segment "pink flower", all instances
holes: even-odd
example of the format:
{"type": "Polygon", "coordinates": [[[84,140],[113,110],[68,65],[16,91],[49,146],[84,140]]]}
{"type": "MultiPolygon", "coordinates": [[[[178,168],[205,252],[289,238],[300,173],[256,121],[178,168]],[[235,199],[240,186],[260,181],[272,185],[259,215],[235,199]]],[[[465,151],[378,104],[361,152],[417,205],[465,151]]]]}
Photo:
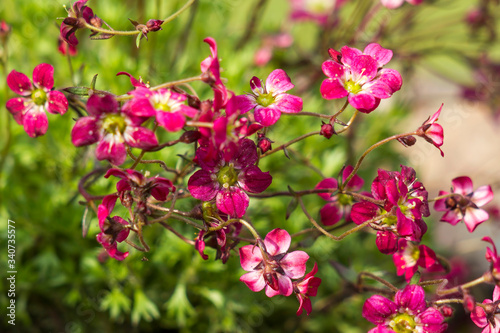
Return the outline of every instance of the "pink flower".
{"type": "Polygon", "coordinates": [[[407,285],[404,289],[397,291],[393,301],[379,295],[372,296],[364,302],[362,313],[363,317],[377,326],[368,332],[371,333],[419,332],[424,333],[441,333],[446,330],[447,325],[444,321],[444,317],[438,309],[431,307],[427,307],[423,288],[417,285],[407,285]]]}
{"type": "Polygon", "coordinates": [[[471,313],[471,318],[474,323],[479,327],[483,329],[482,333],[498,333],[500,329],[500,313],[497,312],[500,304],[500,287],[496,285],[493,294],[493,300],[485,299],[482,304],[486,307],[476,306],[475,309],[471,313]]]}
{"type": "Polygon", "coordinates": [[[285,71],[281,69],[275,69],[268,77],[263,87],[261,80],[254,76],[250,81],[252,93],[245,95],[236,96],[238,108],[244,113],[254,109],[255,120],[259,123],[266,127],[270,126],[276,123],[280,117],[282,112],[287,113],[299,113],[302,109],[303,103],[302,99],[296,96],[285,93],[294,87],[285,71]]]}
{"type": "Polygon", "coordinates": [[[102,24],[102,20],[95,16],[92,9],[86,5],[87,0],[77,0],[72,6],[68,12],[68,17],[63,20],[60,27],[60,36],[65,42],[74,47],[78,44],[78,40],[75,35],[75,32],[79,29],[85,28],[85,23],[100,27],[102,24]]]}
{"type": "Polygon", "coordinates": [[[442,156],[444,157],[444,154],[440,147],[443,145],[444,136],[443,131],[443,127],[436,123],[440,114],[443,104],[439,109],[433,116],[428,118],[417,131],[417,135],[421,136],[428,142],[432,144],[440,150],[442,156]]]}
{"type": "Polygon", "coordinates": [[[51,65],[43,63],[34,68],[33,73],[33,84],[25,74],[12,70],[7,77],[7,84],[11,90],[22,97],[18,97],[10,99],[6,102],[6,107],[19,125],[23,125],[25,131],[31,137],[37,137],[45,134],[48,128],[48,119],[45,111],[55,114],[59,114],[63,115],[68,110],[68,103],[66,98],[62,92],[52,90],[54,83],[53,77],[54,69],[51,65]]]}
{"type": "Polygon", "coordinates": [[[380,0],[382,4],[383,5],[388,8],[390,9],[394,9],[399,7],[403,5],[404,1],[405,1],[413,5],[418,5],[422,3],[424,1],[422,0],[380,0]]]}
{"type": "Polygon", "coordinates": [[[305,308],[307,315],[311,314],[312,308],[310,297],[313,297],[317,295],[317,290],[322,280],[314,275],[318,272],[317,263],[315,263],[313,269],[303,278],[293,283],[294,292],[298,299],[300,304],[297,313],[298,316],[301,315],[305,308]]]}
{"type": "MultiPolygon", "coordinates": [[[[350,208],[353,203],[353,199],[351,196],[344,194],[339,194],[333,195],[330,193],[318,193],[319,196],[329,202],[326,205],[322,207],[320,211],[321,221],[324,225],[328,226],[336,224],[344,215],[346,220],[350,220],[350,208]]],[[[364,183],[363,179],[356,174],[348,183],[345,189],[351,191],[357,191],[361,189],[364,183]]],[[[338,188],[338,181],[334,178],[326,178],[316,185],[315,189],[334,189],[338,188]]],[[[353,166],[348,166],[343,169],[342,176],[342,181],[345,181],[353,171],[353,166]]]]}
{"type": "Polygon", "coordinates": [[[262,46],[256,52],[254,56],[254,61],[257,66],[263,66],[267,64],[271,59],[275,48],[287,48],[291,46],[293,42],[293,37],[288,33],[284,32],[278,34],[262,37],[262,46]]]}
{"type": "Polygon", "coordinates": [[[187,98],[186,96],[178,93],[169,89],[160,89],[153,91],[143,87],[137,87],[134,91],[130,92],[134,97],[128,105],[131,114],[140,117],[148,117],[155,116],[157,121],[160,126],[164,127],[167,131],[174,132],[181,130],[184,126],[186,121],[186,116],[192,118],[198,114],[197,110],[189,106],[183,104],[187,98]]]}
{"type": "Polygon", "coordinates": [[[152,130],[139,126],[145,121],[145,118],[135,117],[131,116],[119,109],[118,103],[111,94],[100,97],[94,94],[87,100],[87,109],[89,116],[78,119],[71,133],[72,138],[72,142],[76,147],[92,144],[98,142],[96,150],[96,155],[98,160],[107,160],[115,165],[120,165],[124,163],[126,159],[126,145],[137,148],[146,149],[150,149],[158,145],[157,138],[152,130]]]}
{"type": "Polygon", "coordinates": [[[435,252],[425,245],[417,245],[404,239],[399,239],[399,251],[393,254],[393,260],[396,267],[398,276],[404,275],[407,282],[409,282],[417,270],[419,266],[433,272],[442,270],[442,267],[437,259],[435,252]]]}
{"type": "Polygon", "coordinates": [[[340,8],[340,7],[349,0],[290,0],[291,8],[291,12],[290,16],[292,20],[300,21],[305,20],[309,20],[317,22],[317,24],[322,25],[327,25],[329,18],[334,11],[340,8]]]}
{"type": "Polygon", "coordinates": [[[452,186],[451,193],[443,191],[439,191],[439,196],[448,196],[436,201],[434,207],[435,211],[447,211],[440,220],[455,225],[463,219],[469,232],[473,232],[477,226],[485,221],[489,218],[489,214],[484,210],[478,208],[490,202],[493,198],[493,193],[490,185],[481,186],[473,192],[473,184],[471,179],[465,175],[452,180],[452,186]]]}
{"type": "Polygon", "coordinates": [[[116,195],[109,195],[104,198],[102,204],[99,205],[98,210],[98,218],[101,231],[96,237],[98,242],[102,244],[107,253],[112,257],[118,260],[123,260],[128,256],[128,252],[122,252],[117,250],[117,243],[122,242],[128,237],[130,230],[128,222],[119,216],[109,217],[115,205],[117,197],[116,195]]]}
{"type": "Polygon", "coordinates": [[[238,146],[230,146],[226,150],[218,152],[215,158],[205,159],[205,156],[210,153],[207,147],[202,147],[197,150],[196,155],[197,160],[202,169],[194,173],[190,178],[188,182],[188,189],[194,198],[204,201],[216,200],[217,209],[233,217],[243,217],[249,204],[249,198],[245,191],[252,193],[260,193],[266,189],[272,183],[272,178],[269,172],[262,172],[259,167],[254,165],[258,159],[257,148],[254,142],[248,139],[241,139],[238,146]]]}
{"type": "Polygon", "coordinates": [[[496,247],[492,239],[491,238],[486,236],[482,238],[482,240],[488,242],[492,245],[492,250],[488,247],[486,251],[486,255],[485,256],[487,261],[490,262],[490,269],[489,271],[494,282],[498,284],[500,281],[500,258],[498,255],[496,247]]]}
{"type": "Polygon", "coordinates": [[[240,277],[240,281],[244,282],[252,291],[257,292],[265,288],[265,292],[268,297],[279,295],[290,296],[293,291],[293,287],[291,279],[296,279],[300,278],[304,275],[306,268],[306,262],[309,257],[304,251],[296,251],[287,253],[291,243],[291,237],[287,231],[279,228],[273,230],[267,234],[261,246],[249,245],[244,246],[239,249],[241,266],[247,273],[240,277]]]}
{"type": "Polygon", "coordinates": [[[381,68],[391,60],[393,54],[391,50],[385,49],[378,44],[372,43],[367,46],[362,53],[359,49],[344,46],[340,53],[334,50],[330,50],[330,54],[335,56],[332,60],[328,60],[323,63],[322,67],[324,74],[329,77],[323,81],[320,90],[323,98],[328,99],[337,99],[346,97],[351,105],[358,110],[365,113],[371,113],[379,104],[381,99],[386,99],[392,96],[392,94],[400,89],[402,84],[402,78],[397,70],[381,68]]]}

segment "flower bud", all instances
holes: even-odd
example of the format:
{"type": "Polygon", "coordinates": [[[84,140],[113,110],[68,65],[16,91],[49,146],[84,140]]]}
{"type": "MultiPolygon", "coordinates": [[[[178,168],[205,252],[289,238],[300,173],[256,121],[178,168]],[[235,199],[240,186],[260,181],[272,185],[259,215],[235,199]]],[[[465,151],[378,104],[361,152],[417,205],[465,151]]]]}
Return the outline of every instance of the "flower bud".
{"type": "Polygon", "coordinates": [[[262,154],[272,149],[271,145],[273,142],[263,134],[262,133],[258,133],[258,140],[257,145],[260,149],[262,154]]]}
{"type": "Polygon", "coordinates": [[[408,135],[410,136],[406,136],[401,138],[396,139],[404,146],[407,147],[414,145],[416,142],[416,138],[414,136],[408,135]]]}
{"type": "Polygon", "coordinates": [[[389,231],[378,231],[376,237],[376,244],[379,250],[383,253],[388,255],[390,254],[394,254],[398,249],[398,238],[393,232],[389,231]]]}
{"type": "Polygon", "coordinates": [[[325,138],[329,139],[334,135],[332,134],[336,134],[336,133],[333,126],[330,124],[329,124],[322,122],[321,130],[320,131],[320,135],[324,136],[325,138]]]}
{"type": "Polygon", "coordinates": [[[6,41],[10,34],[12,30],[10,25],[3,21],[4,20],[0,21],[0,39],[2,42],[3,43],[6,41]]]}
{"type": "Polygon", "coordinates": [[[162,28],[161,26],[164,21],[162,20],[158,20],[150,19],[146,24],[146,26],[150,32],[159,31],[157,30],[162,30],[162,28]]]}
{"type": "Polygon", "coordinates": [[[201,134],[199,131],[191,130],[192,131],[187,131],[183,133],[179,139],[179,141],[185,143],[189,144],[194,142],[201,138],[201,134]]]}

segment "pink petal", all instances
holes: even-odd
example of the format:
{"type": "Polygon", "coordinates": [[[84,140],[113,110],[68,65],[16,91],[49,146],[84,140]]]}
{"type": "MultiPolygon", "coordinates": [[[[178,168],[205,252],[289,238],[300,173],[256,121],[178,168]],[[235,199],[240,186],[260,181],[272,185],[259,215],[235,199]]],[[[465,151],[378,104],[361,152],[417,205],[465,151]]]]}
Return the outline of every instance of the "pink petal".
{"type": "Polygon", "coordinates": [[[471,198],[471,200],[476,206],[480,207],[490,202],[493,198],[494,197],[492,189],[490,185],[485,185],[476,189],[473,194],[471,198]]]}
{"type": "MultiPolygon", "coordinates": [[[[338,189],[338,181],[334,178],[325,178],[316,185],[315,189],[334,189],[332,190],[338,189]]],[[[332,194],[333,193],[318,193],[317,195],[321,197],[323,199],[327,201],[330,201],[335,200],[332,194]]]]}
{"type": "Polygon", "coordinates": [[[297,113],[301,111],[303,107],[303,100],[299,97],[293,95],[285,94],[281,94],[276,100],[274,104],[276,107],[280,112],[289,113],[297,113]]]}
{"type": "Polygon", "coordinates": [[[216,204],[218,209],[232,217],[240,218],[244,215],[249,204],[249,198],[247,194],[240,189],[235,187],[231,187],[228,189],[222,189],[216,196],[216,204]]]}
{"type": "Polygon", "coordinates": [[[362,311],[362,316],[369,321],[375,324],[383,324],[391,316],[397,312],[397,307],[395,303],[384,297],[379,295],[373,295],[365,301],[362,311]]]}
{"type": "Polygon", "coordinates": [[[425,245],[420,245],[419,247],[420,255],[419,260],[418,258],[417,264],[422,267],[429,268],[436,264],[436,263],[439,264],[439,260],[438,262],[435,252],[432,249],[425,245]]]}
{"type": "MultiPolygon", "coordinates": [[[[234,109],[239,110],[239,114],[243,114],[246,113],[251,110],[257,105],[254,98],[251,97],[247,95],[237,95],[239,96],[235,96],[231,99],[234,106],[234,109]]],[[[234,112],[232,112],[227,114],[230,116],[234,112]]]]}
{"type": "Polygon", "coordinates": [[[401,89],[402,83],[403,83],[402,78],[399,72],[393,69],[384,68],[378,71],[378,80],[384,83],[392,89],[392,93],[393,93],[401,89]]]}
{"type": "Polygon", "coordinates": [[[106,95],[100,98],[97,94],[93,94],[95,95],[90,96],[87,102],[87,112],[91,115],[98,116],[104,113],[113,113],[118,111],[118,103],[115,98],[111,95],[106,95]]]}
{"type": "Polygon", "coordinates": [[[379,212],[380,209],[377,205],[370,202],[362,201],[364,202],[356,203],[352,206],[351,213],[351,218],[355,224],[361,224],[366,221],[375,218],[379,212]]]}
{"type": "Polygon", "coordinates": [[[375,43],[370,43],[372,44],[367,45],[364,50],[363,53],[371,56],[377,61],[378,67],[381,67],[388,63],[391,59],[393,55],[393,53],[391,50],[383,48],[379,44],[375,43]]]}
{"type": "Polygon", "coordinates": [[[258,158],[257,148],[253,140],[248,139],[243,139],[239,141],[239,146],[238,150],[233,158],[233,162],[236,169],[243,169],[256,163],[258,158]]]}
{"type": "Polygon", "coordinates": [[[453,211],[448,211],[444,214],[440,220],[440,221],[449,223],[453,225],[455,225],[462,220],[463,217],[461,212],[456,210],[451,210],[453,211]]]}
{"type": "MultiPolygon", "coordinates": [[[[364,180],[359,176],[355,174],[347,184],[346,188],[350,189],[354,191],[360,190],[364,184],[364,180]]],[[[347,165],[344,169],[342,173],[342,180],[345,181],[351,174],[354,169],[351,165],[347,165]]]]}
{"type": "Polygon", "coordinates": [[[126,159],[126,152],[125,145],[121,142],[115,136],[111,134],[107,134],[98,144],[96,148],[96,156],[98,160],[107,160],[114,165],[120,165],[124,163],[126,159]]]}
{"type": "Polygon", "coordinates": [[[361,80],[365,82],[370,81],[378,74],[378,69],[376,61],[370,56],[366,55],[360,55],[354,59],[354,61],[351,67],[352,76],[354,81],[357,81],[362,78],[366,78],[361,80]]]}
{"type": "Polygon", "coordinates": [[[276,94],[277,93],[282,93],[292,89],[294,86],[285,71],[281,69],[277,69],[271,72],[266,81],[266,89],[268,93],[276,94]]]}
{"type": "Polygon", "coordinates": [[[23,123],[24,129],[29,136],[33,138],[40,136],[45,134],[48,128],[48,119],[43,107],[34,105],[31,109],[27,110],[23,118],[23,123]]]}
{"type": "Polygon", "coordinates": [[[244,172],[240,174],[238,178],[239,178],[238,183],[242,189],[251,193],[260,193],[267,189],[272,182],[272,176],[267,172],[262,172],[256,165],[252,165],[244,169],[244,172]]]}
{"type": "Polygon", "coordinates": [[[485,211],[486,210],[469,207],[468,207],[463,218],[465,224],[469,232],[473,232],[478,225],[484,222],[489,219],[489,214],[485,211]]]}
{"type": "Polygon", "coordinates": [[[386,8],[393,9],[400,7],[404,2],[404,0],[380,0],[383,6],[384,5],[386,8]]]}
{"type": "Polygon", "coordinates": [[[205,170],[199,170],[193,174],[188,181],[188,189],[192,196],[197,199],[204,201],[208,201],[212,200],[216,196],[219,191],[220,186],[217,180],[213,180],[211,177],[211,173],[205,170]]]}
{"type": "Polygon", "coordinates": [[[339,80],[343,80],[345,76],[346,69],[345,66],[331,60],[326,60],[328,61],[323,62],[322,67],[324,74],[330,78],[339,80]]]}
{"type": "Polygon", "coordinates": [[[348,46],[345,46],[341,48],[342,58],[342,62],[347,65],[352,67],[358,57],[362,55],[362,52],[356,48],[352,48],[348,46]]]}
{"type": "Polygon", "coordinates": [[[77,147],[92,144],[98,141],[100,137],[98,128],[97,123],[95,117],[83,117],[78,119],[73,128],[71,134],[72,139],[72,143],[77,147]]]}
{"type": "Polygon", "coordinates": [[[255,292],[261,291],[266,285],[262,272],[262,271],[258,270],[260,271],[254,271],[247,273],[240,277],[240,281],[244,282],[249,288],[251,290],[255,292]]]}
{"type": "Polygon", "coordinates": [[[321,208],[320,212],[321,222],[326,226],[330,226],[335,224],[340,221],[343,215],[342,211],[336,202],[332,202],[327,204],[321,208]]]}
{"type": "Polygon", "coordinates": [[[45,88],[45,90],[49,90],[53,88],[54,84],[53,73],[54,75],[54,69],[52,65],[44,63],[42,63],[34,68],[33,75],[33,81],[35,86],[39,88],[45,88]]]}
{"type": "Polygon", "coordinates": [[[158,145],[158,141],[155,134],[152,130],[142,127],[128,127],[124,134],[124,138],[126,143],[132,147],[144,149],[150,149],[158,145]]]}
{"type": "Polygon", "coordinates": [[[266,127],[268,127],[276,123],[279,119],[281,115],[281,112],[273,105],[272,105],[268,107],[262,107],[258,106],[256,107],[254,112],[255,120],[262,125],[266,127]]]}
{"type": "Polygon", "coordinates": [[[181,112],[168,112],[158,111],[156,115],[156,119],[157,119],[159,125],[165,128],[167,131],[174,132],[181,130],[184,126],[186,120],[185,119],[181,112]]]}
{"type": "Polygon", "coordinates": [[[415,285],[407,285],[404,289],[400,290],[396,293],[394,301],[399,307],[406,308],[414,312],[418,312],[422,311],[426,308],[425,293],[422,287],[415,285]]]}
{"type": "MultiPolygon", "coordinates": [[[[279,274],[278,275],[279,295],[289,296],[292,294],[293,290],[292,282],[290,278],[286,276],[279,274]]],[[[271,288],[267,288],[266,291],[266,295],[270,297],[275,296],[273,295],[268,294],[268,289],[269,289],[273,290],[271,288]]]]}
{"type": "Polygon", "coordinates": [[[380,99],[376,98],[371,94],[362,91],[356,94],[349,94],[348,99],[349,103],[355,108],[361,112],[365,113],[369,113],[375,109],[380,104],[380,99]]]}
{"type": "Polygon", "coordinates": [[[25,74],[12,70],[7,77],[7,84],[11,90],[17,94],[25,96],[30,95],[33,88],[32,84],[29,78],[25,74]]]}
{"type": "Polygon", "coordinates": [[[337,99],[345,97],[349,95],[349,92],[345,89],[343,84],[341,83],[339,79],[325,79],[322,83],[320,88],[320,92],[323,98],[328,100],[333,99],[337,99]]]}
{"type": "Polygon", "coordinates": [[[12,98],[7,101],[6,106],[7,110],[12,114],[15,120],[19,125],[23,125],[23,123],[24,111],[28,109],[29,108],[29,104],[33,102],[29,101],[25,101],[27,100],[23,98],[12,98]]]}
{"type": "Polygon", "coordinates": [[[306,252],[302,251],[295,251],[287,254],[280,260],[280,265],[285,272],[286,276],[292,279],[297,279],[303,277],[305,273],[306,269],[306,263],[309,258],[309,256],[306,252]]]}
{"type": "Polygon", "coordinates": [[[261,251],[258,246],[251,245],[247,245],[240,248],[239,251],[240,259],[240,263],[242,267],[245,271],[254,271],[258,265],[262,263],[263,259],[261,251]]]}
{"type": "Polygon", "coordinates": [[[269,232],[264,239],[264,243],[266,247],[266,251],[272,256],[279,254],[286,253],[290,246],[291,242],[291,238],[288,232],[284,229],[276,228],[269,232]]]}
{"type": "Polygon", "coordinates": [[[469,177],[465,176],[461,176],[463,177],[458,177],[452,180],[452,184],[454,191],[454,193],[458,193],[464,195],[465,195],[469,194],[473,192],[473,185],[472,181],[469,177]]]}
{"type": "Polygon", "coordinates": [[[151,191],[151,194],[156,200],[161,201],[166,201],[168,195],[170,191],[170,190],[175,191],[175,187],[174,187],[172,182],[168,179],[162,178],[163,177],[159,177],[152,180],[154,186],[151,191]]]}
{"type": "Polygon", "coordinates": [[[128,104],[126,110],[127,108],[127,113],[133,116],[142,117],[150,117],[155,116],[157,112],[156,111],[153,107],[150,100],[147,98],[133,98],[128,104]]]}
{"type": "MultiPolygon", "coordinates": [[[[447,210],[446,203],[446,198],[442,199],[440,199],[435,202],[434,205],[434,209],[437,211],[445,211],[447,210]]],[[[440,191],[438,195],[439,196],[449,194],[449,192],[441,191],[440,191]]]]}
{"type": "Polygon", "coordinates": [[[64,94],[58,91],[50,91],[48,94],[48,104],[47,111],[53,114],[61,114],[61,115],[65,114],[68,109],[68,102],[64,94]]]}

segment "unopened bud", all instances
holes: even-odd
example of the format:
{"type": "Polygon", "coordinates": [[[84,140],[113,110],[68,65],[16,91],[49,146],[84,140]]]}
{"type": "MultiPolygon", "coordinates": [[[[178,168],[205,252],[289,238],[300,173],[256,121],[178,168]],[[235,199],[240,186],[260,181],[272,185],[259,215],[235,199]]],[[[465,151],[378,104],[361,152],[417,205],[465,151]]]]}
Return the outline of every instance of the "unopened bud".
{"type": "Polygon", "coordinates": [[[179,139],[179,141],[185,143],[189,144],[194,142],[201,138],[201,134],[200,132],[195,130],[190,130],[192,131],[187,131],[183,133],[179,139]]]}
{"type": "Polygon", "coordinates": [[[338,63],[341,63],[342,54],[339,52],[331,48],[328,51],[329,54],[332,59],[333,60],[338,63]]]}
{"type": "Polygon", "coordinates": [[[162,30],[162,28],[161,26],[164,21],[162,20],[158,20],[150,19],[146,24],[147,27],[149,31],[153,32],[155,31],[162,30]]]}
{"type": "Polygon", "coordinates": [[[474,297],[468,293],[466,293],[465,292],[463,301],[464,308],[467,312],[471,312],[474,311],[475,307],[475,302],[476,304],[474,297]]]}
{"type": "Polygon", "coordinates": [[[334,135],[332,134],[336,134],[336,133],[333,126],[330,124],[329,124],[322,122],[321,130],[320,131],[320,135],[324,136],[325,138],[329,139],[334,135]]]}
{"type": "Polygon", "coordinates": [[[376,237],[376,244],[380,252],[388,255],[392,254],[396,252],[398,248],[398,238],[393,232],[389,231],[378,231],[376,237]]]}
{"type": "Polygon", "coordinates": [[[260,149],[262,154],[272,149],[271,145],[273,142],[263,134],[262,133],[258,133],[258,140],[257,145],[260,149]]]}
{"type": "Polygon", "coordinates": [[[445,305],[444,305],[439,308],[439,309],[443,316],[448,318],[452,316],[454,311],[454,310],[451,306],[445,305]]]}
{"type": "Polygon", "coordinates": [[[0,23],[0,38],[4,43],[7,38],[8,38],[11,32],[11,26],[4,21],[2,20],[0,23]]]}
{"type": "Polygon", "coordinates": [[[416,138],[414,136],[408,135],[410,136],[401,137],[403,138],[398,138],[397,140],[406,147],[408,147],[414,145],[416,142],[416,138]]]}

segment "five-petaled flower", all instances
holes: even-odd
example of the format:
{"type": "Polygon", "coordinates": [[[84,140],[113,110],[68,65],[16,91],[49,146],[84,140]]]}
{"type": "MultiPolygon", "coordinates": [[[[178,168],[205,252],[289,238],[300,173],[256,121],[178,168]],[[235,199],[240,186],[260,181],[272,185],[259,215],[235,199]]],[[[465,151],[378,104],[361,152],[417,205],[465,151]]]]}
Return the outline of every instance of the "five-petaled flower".
{"type": "Polygon", "coordinates": [[[122,242],[128,237],[130,230],[129,223],[119,216],[109,217],[115,205],[117,197],[116,195],[107,195],[98,208],[98,219],[101,232],[96,237],[98,242],[102,244],[109,256],[118,260],[123,260],[128,256],[129,252],[122,252],[117,249],[117,243],[122,242]]]}
{"type": "Polygon", "coordinates": [[[127,112],[120,109],[118,103],[114,97],[110,95],[106,95],[102,97],[94,94],[88,99],[87,108],[89,115],[78,119],[71,133],[72,139],[72,143],[76,146],[80,146],[89,145],[98,142],[96,150],[96,155],[98,160],[107,160],[115,165],[120,165],[124,163],[126,159],[126,145],[137,148],[146,149],[150,149],[158,145],[157,138],[152,130],[140,126],[147,118],[130,116],[127,112]]]}
{"type": "Polygon", "coordinates": [[[439,191],[439,196],[445,196],[435,202],[434,207],[435,211],[446,211],[440,220],[455,225],[463,219],[469,232],[473,232],[477,226],[485,221],[489,218],[489,214],[485,210],[478,208],[490,202],[493,198],[493,192],[490,185],[484,185],[473,191],[473,184],[471,179],[465,175],[452,180],[452,186],[451,193],[444,191],[439,191]]]}
{"type": "Polygon", "coordinates": [[[298,316],[302,314],[303,310],[305,309],[308,316],[312,310],[312,306],[310,298],[317,295],[317,290],[322,280],[314,275],[318,272],[317,263],[315,263],[313,269],[303,278],[298,280],[293,283],[294,292],[299,300],[299,308],[297,312],[298,316]]]}
{"type": "MultiPolygon", "coordinates": [[[[76,38],[75,33],[78,29],[82,29],[86,27],[86,23],[94,26],[101,27],[103,21],[95,15],[90,7],[86,6],[87,0],[79,0],[74,2],[72,6],[68,11],[68,17],[63,20],[60,27],[60,37],[71,46],[75,47],[78,43],[78,39],[76,38]]],[[[93,32],[92,35],[96,34],[96,32],[93,32]]]]}
{"type": "Polygon", "coordinates": [[[68,109],[68,102],[63,93],[53,90],[54,82],[53,78],[54,70],[53,66],[43,63],[34,68],[33,73],[33,84],[25,74],[12,70],[7,77],[7,84],[12,91],[22,96],[10,99],[6,102],[6,107],[19,125],[23,125],[25,131],[31,137],[37,137],[45,134],[48,128],[48,119],[45,110],[53,114],[64,114],[68,109]]]}
{"type": "Polygon", "coordinates": [[[328,78],[322,82],[320,89],[323,98],[328,99],[337,99],[347,97],[349,104],[358,110],[365,113],[369,113],[378,107],[381,99],[386,99],[390,97],[401,88],[402,82],[401,76],[397,70],[381,68],[390,61],[393,54],[391,50],[385,49],[378,44],[372,43],[367,46],[362,53],[359,49],[343,46],[340,53],[334,50],[329,51],[332,59],[324,62],[322,66],[323,72],[328,78]]]}
{"type": "Polygon", "coordinates": [[[399,239],[399,251],[393,254],[393,260],[396,267],[398,276],[404,275],[406,280],[409,282],[418,269],[418,266],[425,268],[431,272],[441,271],[443,269],[437,258],[435,253],[432,249],[425,245],[417,245],[404,239],[399,239]]]}
{"type": "Polygon", "coordinates": [[[500,314],[498,311],[500,308],[500,286],[495,286],[493,293],[493,300],[487,299],[483,300],[483,306],[485,307],[477,306],[475,308],[471,313],[471,319],[478,327],[483,328],[482,333],[498,333],[500,329],[500,314]]]}
{"type": "Polygon", "coordinates": [[[422,126],[417,129],[416,134],[435,146],[437,148],[440,150],[442,156],[444,157],[444,154],[440,147],[443,145],[444,138],[443,129],[441,125],[436,123],[441,112],[443,104],[439,109],[433,116],[428,118],[422,125],[422,126]]]}
{"type": "Polygon", "coordinates": [[[281,69],[275,69],[267,78],[265,84],[258,78],[254,76],[250,81],[252,93],[236,96],[238,106],[242,114],[254,109],[255,120],[262,125],[266,127],[273,125],[279,120],[282,112],[287,113],[297,113],[301,111],[303,106],[302,98],[285,93],[295,87],[294,86],[285,71],[281,69]]]}
{"type": "Polygon", "coordinates": [[[425,293],[422,287],[417,285],[407,285],[404,289],[397,291],[393,301],[379,295],[374,295],[364,302],[362,313],[363,317],[377,326],[367,333],[405,333],[409,332],[430,333],[441,333],[445,331],[447,327],[442,313],[434,307],[427,307],[425,299],[425,293]]]}
{"type": "Polygon", "coordinates": [[[240,277],[240,280],[246,284],[252,291],[257,292],[265,288],[265,292],[268,297],[272,297],[278,295],[290,296],[294,290],[293,289],[292,279],[298,279],[305,275],[306,263],[309,257],[304,251],[296,251],[287,253],[291,243],[291,237],[287,231],[282,229],[277,228],[269,232],[259,246],[253,245],[248,245],[244,246],[239,249],[241,266],[247,273],[240,277]]]}
{"type": "Polygon", "coordinates": [[[223,151],[219,151],[214,158],[207,159],[206,156],[211,153],[207,147],[202,147],[197,150],[196,155],[197,160],[202,169],[194,173],[190,178],[188,182],[188,189],[194,198],[204,201],[208,201],[216,199],[217,208],[224,213],[234,217],[243,217],[249,204],[249,198],[245,191],[252,193],[260,193],[266,189],[272,183],[272,178],[269,172],[262,172],[259,167],[255,165],[258,159],[257,147],[253,141],[249,139],[243,139],[239,141],[238,146],[232,145],[223,151]]]}

